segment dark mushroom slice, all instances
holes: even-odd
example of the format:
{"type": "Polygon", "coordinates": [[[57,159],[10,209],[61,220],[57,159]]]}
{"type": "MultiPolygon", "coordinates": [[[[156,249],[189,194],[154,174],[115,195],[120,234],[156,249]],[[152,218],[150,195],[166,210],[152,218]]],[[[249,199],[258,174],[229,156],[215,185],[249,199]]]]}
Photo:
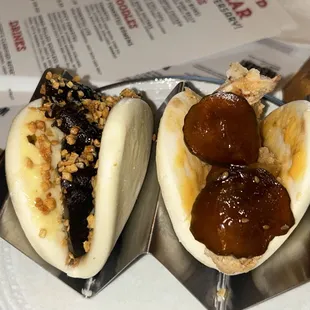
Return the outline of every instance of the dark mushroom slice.
{"type": "MultiPolygon", "coordinates": [[[[68,154],[75,154],[79,159],[87,146],[94,150],[90,153],[91,160],[86,160],[86,163],[80,162],[78,167],[73,163],[75,170],[65,174],[58,169],[61,179],[60,185],[62,190],[62,194],[64,211],[64,220],[68,220],[68,245],[70,253],[76,258],[82,256],[86,253],[83,243],[88,240],[90,230],[88,226],[87,217],[91,214],[94,209],[94,204],[92,180],[97,174],[97,170],[96,163],[98,159],[99,151],[99,147],[94,146],[94,141],[100,141],[102,134],[102,128],[99,128],[97,123],[93,123],[85,116],[89,112],[82,102],[85,98],[100,101],[102,95],[84,85],[63,79],[60,76],[46,81],[43,102],[50,104],[50,110],[45,112],[45,116],[54,120],[53,124],[63,132],[65,136],[61,144],[61,150],[68,154]],[[77,129],[74,135],[71,134],[73,128],[77,129]],[[72,141],[66,139],[71,135],[72,141]]],[[[66,155],[61,157],[64,162],[66,155]]]]}
{"type": "Polygon", "coordinates": [[[246,99],[237,95],[230,93],[216,92],[216,93],[203,97],[200,102],[191,107],[184,120],[184,125],[183,130],[185,143],[191,153],[203,161],[212,164],[224,165],[231,164],[250,164],[256,162],[259,154],[260,140],[259,128],[255,113],[253,109],[249,104],[246,99]]]}
{"type": "Polygon", "coordinates": [[[226,256],[231,255],[237,258],[249,258],[264,254],[267,249],[269,243],[274,237],[286,234],[295,222],[290,206],[290,198],[286,189],[266,170],[259,168],[251,168],[243,166],[231,166],[226,169],[215,167],[205,187],[198,196],[193,206],[190,229],[195,239],[202,243],[215,254],[226,256]]]}

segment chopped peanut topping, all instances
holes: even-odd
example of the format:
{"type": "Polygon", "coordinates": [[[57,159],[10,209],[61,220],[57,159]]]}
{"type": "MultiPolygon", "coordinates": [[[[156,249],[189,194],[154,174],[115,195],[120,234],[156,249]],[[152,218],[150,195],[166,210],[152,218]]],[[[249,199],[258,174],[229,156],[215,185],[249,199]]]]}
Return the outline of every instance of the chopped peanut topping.
{"type": "Polygon", "coordinates": [[[41,165],[41,170],[44,171],[49,171],[51,168],[51,164],[47,162],[41,165]]]}
{"type": "Polygon", "coordinates": [[[44,84],[42,84],[40,90],[40,94],[45,95],[46,93],[46,85],[44,84]]]}
{"type": "Polygon", "coordinates": [[[30,169],[33,168],[34,163],[33,162],[29,157],[26,157],[26,167],[30,169]]]}
{"type": "Polygon", "coordinates": [[[39,236],[41,238],[45,238],[47,233],[47,230],[45,229],[40,229],[39,236]]]}
{"type": "Polygon", "coordinates": [[[42,183],[41,181],[41,186],[43,191],[45,192],[49,190],[50,189],[52,185],[51,182],[47,181],[43,181],[42,183]]]}
{"type": "Polygon", "coordinates": [[[140,98],[140,96],[136,94],[133,90],[127,88],[123,90],[122,91],[120,94],[120,96],[125,97],[136,98],[140,98]]]}
{"type": "Polygon", "coordinates": [[[97,139],[95,139],[93,143],[95,147],[100,147],[101,144],[99,140],[97,139]]]}
{"type": "Polygon", "coordinates": [[[67,155],[68,153],[69,152],[65,149],[61,151],[61,156],[63,157],[67,155]]]}
{"type": "Polygon", "coordinates": [[[37,137],[37,146],[41,155],[45,161],[50,162],[51,160],[51,155],[52,151],[51,148],[51,144],[49,140],[45,134],[44,134],[37,137]]]}
{"type": "Polygon", "coordinates": [[[52,78],[52,74],[49,70],[49,73],[48,71],[45,78],[48,80],[51,80],[52,78]]]}
{"type": "Polygon", "coordinates": [[[28,125],[28,130],[29,128],[30,132],[34,134],[36,132],[37,128],[36,124],[34,123],[36,122],[30,122],[28,125]]]}
{"type": "Polygon", "coordinates": [[[69,145],[74,145],[76,141],[76,136],[71,134],[67,136],[66,135],[66,140],[69,145]]]}
{"type": "Polygon", "coordinates": [[[42,199],[38,197],[38,198],[35,199],[35,205],[42,213],[46,215],[46,213],[47,215],[50,211],[46,205],[44,204],[42,199]]]}
{"type": "Polygon", "coordinates": [[[36,121],[36,125],[37,129],[44,131],[46,130],[46,126],[44,122],[42,121],[36,121]]]}
{"type": "Polygon", "coordinates": [[[72,80],[75,82],[80,82],[81,80],[80,76],[76,75],[77,76],[74,76],[72,80]]]}
{"type": "Polygon", "coordinates": [[[67,247],[68,243],[68,242],[67,238],[64,238],[61,242],[61,246],[66,247],[67,247]]]}
{"type": "Polygon", "coordinates": [[[84,241],[83,244],[84,249],[86,253],[89,252],[90,248],[90,242],[88,241],[84,241]]]}
{"type": "Polygon", "coordinates": [[[78,171],[78,169],[76,165],[77,164],[71,164],[73,165],[66,166],[65,170],[67,171],[65,172],[73,173],[78,171]]]}
{"type": "Polygon", "coordinates": [[[43,181],[49,181],[51,176],[50,177],[50,172],[48,171],[41,170],[41,174],[43,181]]]}
{"type": "Polygon", "coordinates": [[[95,223],[95,218],[93,214],[90,214],[87,218],[88,226],[86,226],[90,229],[94,229],[95,223]]]}
{"type": "Polygon", "coordinates": [[[70,133],[73,135],[77,135],[79,132],[79,127],[73,127],[70,129],[70,133]]]}

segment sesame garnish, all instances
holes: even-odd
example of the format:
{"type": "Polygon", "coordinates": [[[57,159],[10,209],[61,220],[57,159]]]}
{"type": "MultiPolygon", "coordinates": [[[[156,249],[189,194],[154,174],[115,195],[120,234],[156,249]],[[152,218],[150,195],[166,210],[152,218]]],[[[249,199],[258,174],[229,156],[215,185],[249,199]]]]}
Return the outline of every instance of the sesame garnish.
{"type": "Polygon", "coordinates": [[[267,230],[271,227],[268,225],[263,225],[263,229],[266,230],[267,230]]]}
{"type": "Polygon", "coordinates": [[[246,218],[242,218],[241,221],[243,223],[248,223],[249,221],[250,220],[246,218]]]}
{"type": "Polygon", "coordinates": [[[260,181],[260,179],[256,176],[254,176],[254,181],[257,183],[261,182],[260,181]]]}

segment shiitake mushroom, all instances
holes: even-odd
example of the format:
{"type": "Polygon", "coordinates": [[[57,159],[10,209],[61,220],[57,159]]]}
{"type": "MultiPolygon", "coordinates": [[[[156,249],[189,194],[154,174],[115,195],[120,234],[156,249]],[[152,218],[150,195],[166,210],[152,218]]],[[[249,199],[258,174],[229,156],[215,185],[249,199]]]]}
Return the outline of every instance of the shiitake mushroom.
{"type": "Polygon", "coordinates": [[[226,165],[229,164],[250,164],[257,161],[259,153],[260,141],[260,137],[257,119],[254,111],[245,98],[231,93],[216,92],[216,93],[203,97],[198,103],[192,106],[185,118],[183,130],[184,134],[184,141],[189,151],[203,161],[212,164],[226,165]]]}
{"type": "Polygon", "coordinates": [[[253,168],[242,166],[230,166],[229,168],[217,167],[213,167],[208,177],[206,185],[197,197],[192,210],[192,216],[190,229],[196,239],[206,245],[207,248],[217,255],[232,255],[237,258],[247,257],[248,258],[261,255],[265,252],[269,243],[274,237],[286,234],[295,222],[290,206],[290,198],[286,189],[276,180],[274,176],[267,171],[261,168],[253,168]]]}

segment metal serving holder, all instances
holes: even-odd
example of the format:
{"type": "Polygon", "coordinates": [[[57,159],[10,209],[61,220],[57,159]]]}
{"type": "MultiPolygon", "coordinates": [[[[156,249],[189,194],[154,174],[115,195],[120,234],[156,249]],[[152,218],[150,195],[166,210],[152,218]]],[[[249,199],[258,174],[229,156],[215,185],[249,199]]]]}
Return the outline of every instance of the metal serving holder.
{"type": "MultiPolygon", "coordinates": [[[[308,211],[299,225],[282,247],[268,260],[262,265],[253,271],[246,274],[235,276],[227,276],[213,269],[204,266],[191,256],[179,242],[175,234],[161,196],[156,174],[155,155],[155,143],[153,143],[148,170],[144,183],[132,213],[105,266],[95,277],[86,280],[70,278],[65,274],[43,261],[36,253],[25,236],[14,211],[8,192],[5,180],[4,163],[4,153],[0,154],[0,236],[39,265],[85,297],[92,298],[135,261],[144,255],[152,255],[160,262],[208,309],[235,310],[243,309],[265,300],[303,283],[310,280],[310,211],[308,211]]],[[[179,82],[155,114],[155,130],[157,130],[160,119],[168,101],[176,94],[186,87],[194,87],[183,77],[175,77],[179,82]]],[[[47,69],[44,73],[30,101],[40,98],[40,89],[45,80],[45,76],[47,71],[60,74],[69,79],[73,78],[68,72],[60,69],[47,69]]],[[[111,89],[116,86],[126,85],[126,81],[101,88],[101,90],[111,89]]],[[[268,100],[276,104],[282,104],[278,100],[268,96],[268,100]]],[[[196,77],[196,81],[205,81],[205,79],[196,77]]]]}

